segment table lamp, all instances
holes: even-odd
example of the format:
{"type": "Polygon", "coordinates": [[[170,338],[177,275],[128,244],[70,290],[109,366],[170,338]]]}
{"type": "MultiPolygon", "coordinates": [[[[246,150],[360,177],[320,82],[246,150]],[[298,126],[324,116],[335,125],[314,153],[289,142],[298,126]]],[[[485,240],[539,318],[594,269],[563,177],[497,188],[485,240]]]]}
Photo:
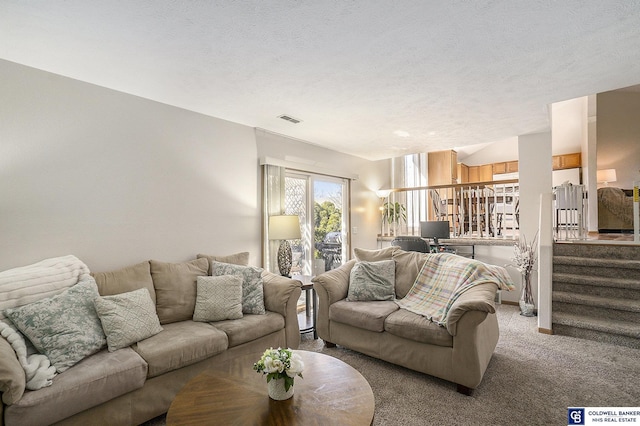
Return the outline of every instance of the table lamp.
{"type": "Polygon", "coordinates": [[[597,170],[597,182],[600,183],[604,183],[605,186],[608,186],[608,183],[617,181],[616,170],[614,169],[603,169],[601,170],[597,170]]]}
{"type": "Polygon", "coordinates": [[[300,223],[298,215],[276,215],[269,217],[268,231],[270,240],[281,240],[277,255],[278,266],[280,274],[288,277],[290,273],[292,264],[292,254],[291,247],[288,240],[301,238],[300,223]]]}

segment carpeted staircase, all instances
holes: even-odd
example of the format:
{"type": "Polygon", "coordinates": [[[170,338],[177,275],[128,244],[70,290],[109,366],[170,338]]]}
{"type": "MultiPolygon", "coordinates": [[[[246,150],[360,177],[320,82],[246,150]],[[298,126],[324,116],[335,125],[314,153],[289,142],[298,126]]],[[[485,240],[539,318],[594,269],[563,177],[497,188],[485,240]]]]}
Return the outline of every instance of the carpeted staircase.
{"type": "Polygon", "coordinates": [[[552,321],[554,333],[605,342],[636,348],[640,348],[640,244],[613,244],[565,242],[554,243],[553,268],[552,321]]]}

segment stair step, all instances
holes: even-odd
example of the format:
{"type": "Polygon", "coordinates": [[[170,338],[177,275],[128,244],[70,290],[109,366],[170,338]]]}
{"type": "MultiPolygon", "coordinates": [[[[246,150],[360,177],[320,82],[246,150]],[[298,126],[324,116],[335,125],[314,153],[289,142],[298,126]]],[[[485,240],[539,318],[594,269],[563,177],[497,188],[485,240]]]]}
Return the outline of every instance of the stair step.
{"type": "Polygon", "coordinates": [[[582,315],[594,318],[617,320],[632,322],[640,324],[640,305],[639,301],[626,299],[614,298],[605,298],[588,294],[578,294],[569,292],[557,291],[553,291],[552,296],[552,311],[573,314],[582,315]]]}
{"type": "Polygon", "coordinates": [[[640,280],[625,278],[602,277],[590,275],[583,275],[560,273],[553,273],[552,278],[553,282],[566,282],[564,283],[608,287],[613,287],[627,289],[631,291],[640,291],[640,280]]]}
{"type": "Polygon", "coordinates": [[[580,315],[564,313],[556,313],[554,312],[552,316],[552,323],[601,332],[616,335],[626,336],[631,338],[640,339],[640,324],[624,321],[614,320],[608,319],[604,320],[587,317],[580,315]]]}
{"type": "Polygon", "coordinates": [[[554,324],[553,328],[554,334],[590,340],[598,342],[628,347],[636,349],[640,349],[640,339],[621,335],[614,335],[593,330],[578,328],[560,324],[554,324]]]}
{"type": "Polygon", "coordinates": [[[599,242],[575,242],[563,241],[561,242],[556,242],[553,247],[553,252],[555,256],[578,256],[592,258],[619,260],[623,259],[636,260],[640,259],[640,244],[637,242],[616,242],[615,244],[599,242]]]}
{"type": "Polygon", "coordinates": [[[602,297],[585,294],[580,294],[558,291],[553,291],[552,296],[552,300],[561,302],[585,305],[618,310],[640,313],[640,305],[637,301],[625,299],[611,298],[602,298],[602,297]]]}
{"type": "Polygon", "coordinates": [[[609,298],[630,300],[634,300],[640,304],[640,291],[628,290],[630,289],[615,287],[606,287],[590,285],[585,285],[573,283],[568,283],[560,281],[555,281],[553,284],[553,291],[559,291],[574,294],[585,294],[595,296],[602,298],[609,298]]]}
{"type": "Polygon", "coordinates": [[[558,264],[591,267],[615,268],[624,269],[631,269],[640,270],[640,260],[620,259],[612,259],[596,258],[560,255],[560,256],[553,256],[554,265],[558,264]]]}

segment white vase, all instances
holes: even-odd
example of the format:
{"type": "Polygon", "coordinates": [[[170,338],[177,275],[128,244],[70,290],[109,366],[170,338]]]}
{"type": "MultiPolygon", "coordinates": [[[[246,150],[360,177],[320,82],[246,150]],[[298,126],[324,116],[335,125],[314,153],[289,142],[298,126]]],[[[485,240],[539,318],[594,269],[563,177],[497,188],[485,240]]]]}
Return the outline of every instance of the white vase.
{"type": "Polygon", "coordinates": [[[268,393],[270,398],[274,400],[284,400],[288,399],[292,397],[294,393],[294,385],[291,386],[287,392],[285,389],[285,380],[281,378],[279,379],[273,379],[267,383],[268,387],[268,393]]]}

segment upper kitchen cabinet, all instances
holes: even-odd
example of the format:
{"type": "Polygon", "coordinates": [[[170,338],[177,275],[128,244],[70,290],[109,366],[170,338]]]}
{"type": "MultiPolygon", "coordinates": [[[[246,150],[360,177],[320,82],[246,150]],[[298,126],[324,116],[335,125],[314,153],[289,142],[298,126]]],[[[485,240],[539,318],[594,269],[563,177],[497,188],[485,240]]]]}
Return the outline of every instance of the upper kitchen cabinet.
{"type": "Polygon", "coordinates": [[[448,185],[458,183],[458,173],[457,152],[453,150],[446,150],[442,151],[428,152],[428,185],[448,185]]]}

